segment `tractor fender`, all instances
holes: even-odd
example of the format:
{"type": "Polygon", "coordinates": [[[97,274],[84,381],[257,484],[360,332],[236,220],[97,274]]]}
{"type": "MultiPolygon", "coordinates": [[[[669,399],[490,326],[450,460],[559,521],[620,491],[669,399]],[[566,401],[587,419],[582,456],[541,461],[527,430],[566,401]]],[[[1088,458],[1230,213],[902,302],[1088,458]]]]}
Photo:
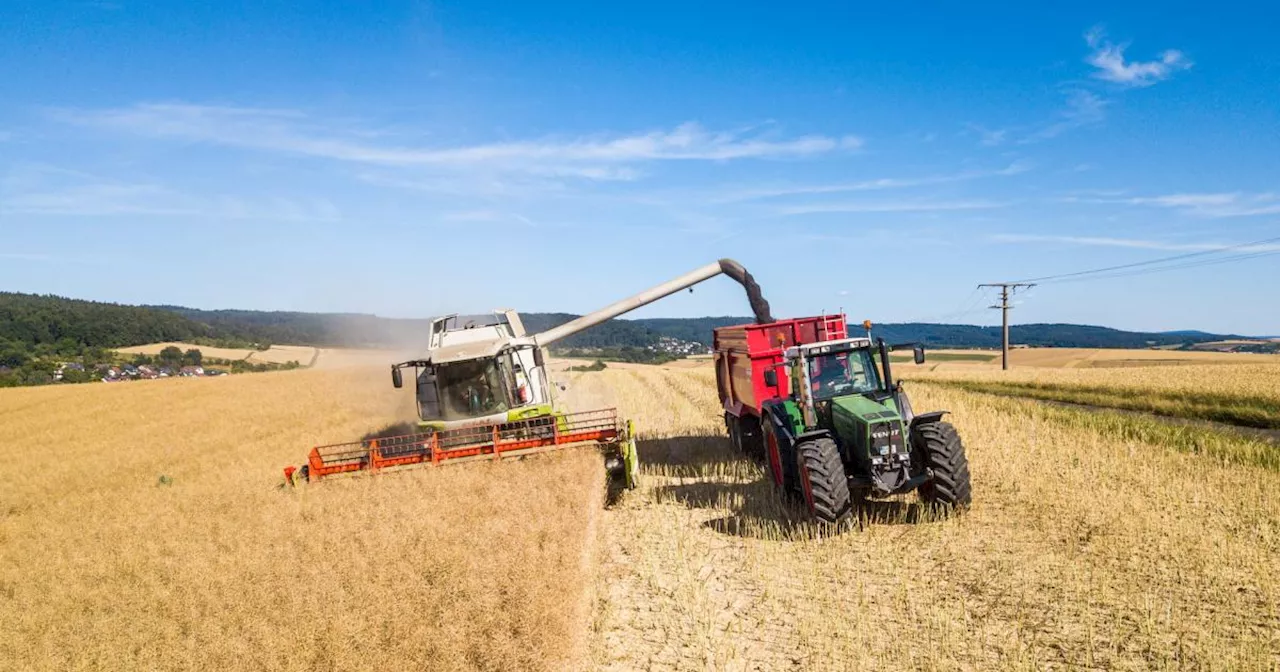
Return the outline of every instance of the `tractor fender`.
{"type": "Polygon", "coordinates": [[[786,414],[781,404],[770,404],[763,407],[762,421],[766,421],[772,425],[774,429],[780,437],[784,437],[787,441],[792,443],[796,440],[794,429],[791,424],[790,419],[786,414]]]}
{"type": "Polygon", "coordinates": [[[949,413],[949,411],[942,410],[944,411],[936,411],[918,414],[913,417],[910,422],[910,428],[914,428],[920,424],[925,424],[937,422],[945,415],[949,413]]]}
{"type": "Polygon", "coordinates": [[[829,438],[834,439],[830,431],[826,429],[815,429],[798,434],[793,439],[793,443],[797,444],[804,441],[812,439],[829,438]]]}

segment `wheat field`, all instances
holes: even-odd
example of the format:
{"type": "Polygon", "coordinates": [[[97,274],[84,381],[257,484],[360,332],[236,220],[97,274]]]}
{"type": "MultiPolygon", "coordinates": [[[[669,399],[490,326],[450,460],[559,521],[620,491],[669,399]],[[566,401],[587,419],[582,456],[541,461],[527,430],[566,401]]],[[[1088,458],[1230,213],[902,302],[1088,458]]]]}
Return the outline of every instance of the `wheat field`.
{"type": "Polygon", "coordinates": [[[729,453],[709,365],[616,365],[591,373],[556,372],[566,408],[618,407],[638,424],[643,469],[641,486],[606,504],[600,458],[586,450],[510,463],[454,467],[321,484],[296,492],[276,490],[282,465],[300,462],[309,444],[352,438],[411,412],[406,390],[394,391],[372,353],[357,353],[339,367],[219,378],[0,390],[0,659],[19,669],[483,669],[702,670],[1273,669],[1280,664],[1280,479],[1275,469],[1227,462],[1121,432],[1086,411],[1052,414],[1033,402],[992,397],[908,381],[916,409],[947,408],[966,442],[973,472],[976,504],[965,515],[933,519],[907,498],[870,505],[838,530],[814,528],[772,493],[758,466],[729,453]]]}
{"type": "Polygon", "coordinates": [[[1280,476],[1268,469],[1238,466],[1153,444],[1107,436],[1082,412],[1083,422],[1056,423],[1033,404],[912,384],[916,408],[947,408],[966,441],[974,475],[975,505],[968,515],[931,521],[907,499],[863,508],[857,521],[834,535],[812,529],[774,498],[758,467],[730,455],[720,422],[712,370],[610,365],[604,372],[574,374],[567,394],[575,404],[614,403],[629,410],[649,436],[641,445],[645,485],[604,516],[605,576],[613,576],[597,609],[595,664],[602,669],[1258,669],[1273,669],[1280,659],[1280,476]]]}
{"type": "MultiPolygon", "coordinates": [[[[1010,363],[1012,367],[1087,369],[1096,368],[1107,369],[1161,367],[1195,364],[1228,364],[1257,363],[1276,359],[1273,355],[1208,351],[1190,351],[1158,349],[1036,347],[1032,348],[1014,348],[1010,350],[1010,363]]],[[[942,356],[925,365],[929,370],[962,371],[968,370],[999,369],[1001,364],[1000,350],[957,349],[930,350],[931,354],[942,356]],[[948,355],[967,359],[985,355],[987,361],[952,361],[948,355]]]]}
{"type": "Polygon", "coordinates": [[[116,351],[125,354],[157,355],[165,348],[170,346],[177,347],[185,352],[189,349],[199,349],[203,356],[220,359],[283,364],[294,361],[307,366],[317,354],[318,349],[310,346],[273,345],[262,351],[250,349],[224,348],[179,342],[163,342],[144,345],[120,348],[116,351]]]}
{"type": "Polygon", "coordinates": [[[85,385],[3,390],[0,396],[0,668],[20,670],[247,669],[560,669],[585,655],[595,534],[604,491],[600,459],[585,452],[551,456],[509,465],[488,464],[321,483],[296,492],[278,490],[283,465],[301,463],[310,444],[349,440],[406,414],[408,398],[395,394],[381,368],[251,374],[224,378],[145,381],[123,386],[85,385]]]}

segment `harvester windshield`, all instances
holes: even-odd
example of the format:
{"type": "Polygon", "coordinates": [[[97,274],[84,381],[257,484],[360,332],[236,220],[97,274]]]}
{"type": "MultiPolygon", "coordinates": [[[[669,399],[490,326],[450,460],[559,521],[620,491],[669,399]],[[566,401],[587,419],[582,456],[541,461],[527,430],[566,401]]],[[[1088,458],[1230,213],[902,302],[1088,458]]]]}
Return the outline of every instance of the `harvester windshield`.
{"type": "Polygon", "coordinates": [[[812,355],[808,360],[809,374],[814,400],[821,400],[848,394],[861,394],[874,391],[879,387],[878,376],[869,350],[864,348],[846,351],[812,355]]]}
{"type": "Polygon", "coordinates": [[[508,412],[509,406],[506,390],[511,386],[504,382],[504,373],[496,358],[475,359],[437,365],[435,373],[442,419],[447,421],[468,419],[508,412]]]}

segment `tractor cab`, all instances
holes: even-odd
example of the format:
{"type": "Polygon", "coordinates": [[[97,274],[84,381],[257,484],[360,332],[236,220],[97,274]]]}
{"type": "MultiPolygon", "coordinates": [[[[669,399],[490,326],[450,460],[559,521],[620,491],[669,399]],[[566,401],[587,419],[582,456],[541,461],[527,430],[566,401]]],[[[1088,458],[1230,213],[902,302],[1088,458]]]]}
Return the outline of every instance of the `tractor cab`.
{"type": "Polygon", "coordinates": [[[784,356],[791,383],[806,426],[815,427],[820,425],[819,414],[829,416],[830,401],[840,396],[870,394],[880,391],[882,383],[871,356],[871,341],[866,338],[850,338],[840,340],[815,343],[788,348],[784,356]]]}
{"type": "MultiPolygon", "coordinates": [[[[789,348],[784,353],[785,362],[790,378],[790,382],[806,426],[815,427],[829,424],[833,400],[843,397],[862,396],[876,404],[883,404],[892,398],[891,407],[901,413],[905,404],[900,389],[892,380],[889,357],[889,351],[905,346],[888,346],[881,340],[875,348],[869,338],[858,337],[807,344],[789,348]],[[876,367],[877,354],[880,361],[880,368],[876,367]]],[[[914,351],[914,360],[918,365],[924,362],[923,346],[910,344],[914,351]]]]}

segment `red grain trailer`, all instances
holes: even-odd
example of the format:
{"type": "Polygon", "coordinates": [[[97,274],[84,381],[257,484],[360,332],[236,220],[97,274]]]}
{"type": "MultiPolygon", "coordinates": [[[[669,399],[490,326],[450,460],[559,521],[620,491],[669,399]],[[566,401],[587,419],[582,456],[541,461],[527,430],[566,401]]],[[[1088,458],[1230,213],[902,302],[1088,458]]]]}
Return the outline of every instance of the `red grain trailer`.
{"type": "Polygon", "coordinates": [[[763,445],[760,422],[762,405],[769,400],[789,395],[789,379],[785,374],[777,376],[776,385],[766,385],[764,371],[781,365],[786,348],[796,345],[847,338],[846,315],[838,314],[782,320],[764,324],[746,324],[722,327],[714,330],[714,354],[718,391],[725,413],[726,428],[736,449],[750,455],[763,456],[763,445]]]}

